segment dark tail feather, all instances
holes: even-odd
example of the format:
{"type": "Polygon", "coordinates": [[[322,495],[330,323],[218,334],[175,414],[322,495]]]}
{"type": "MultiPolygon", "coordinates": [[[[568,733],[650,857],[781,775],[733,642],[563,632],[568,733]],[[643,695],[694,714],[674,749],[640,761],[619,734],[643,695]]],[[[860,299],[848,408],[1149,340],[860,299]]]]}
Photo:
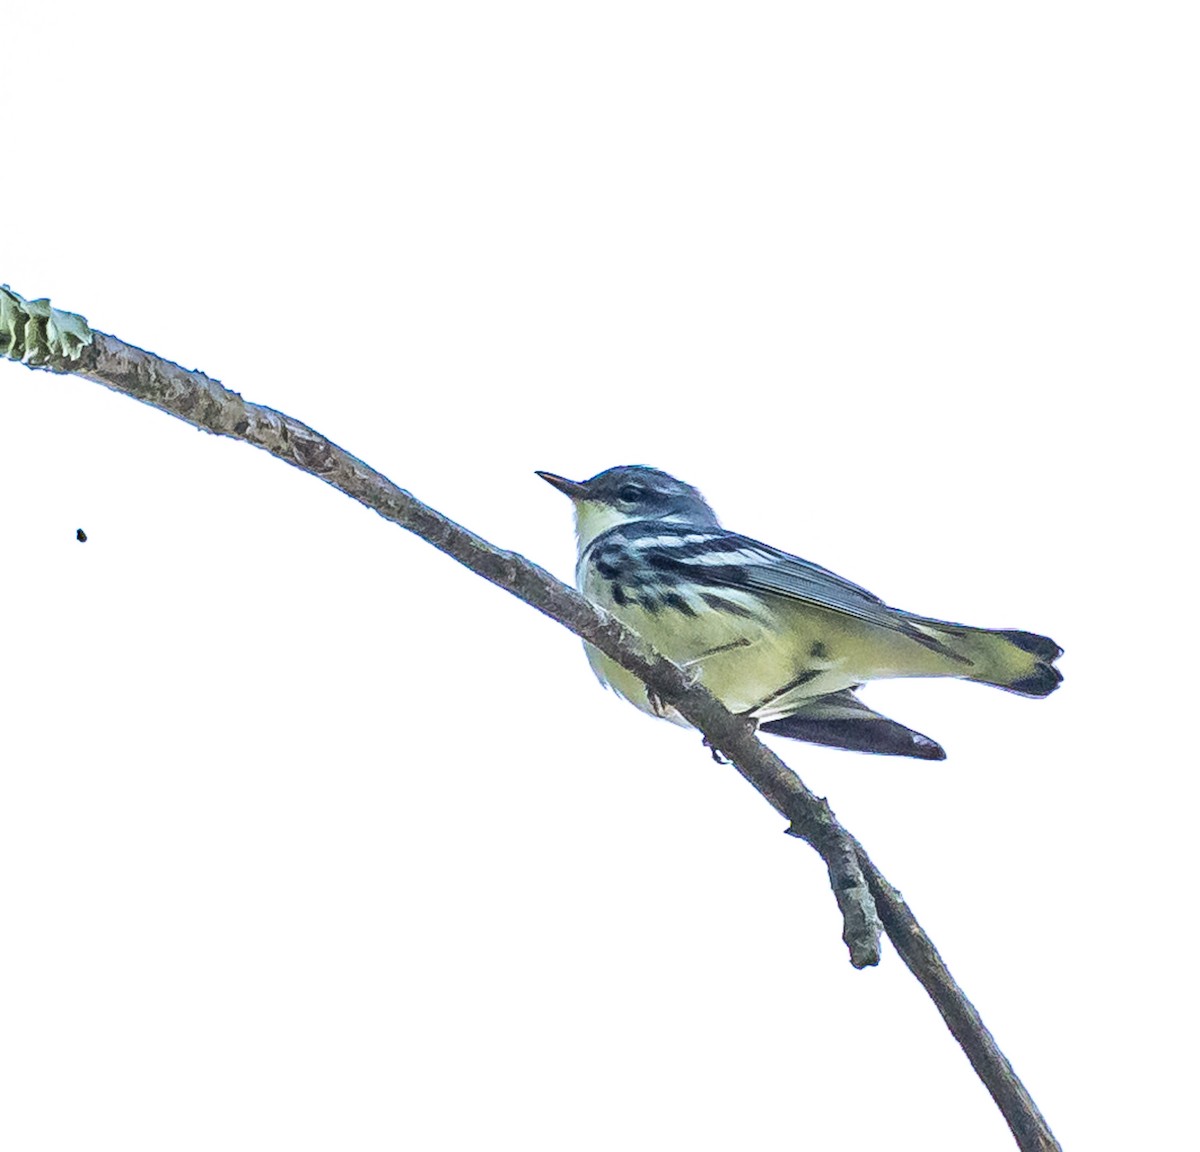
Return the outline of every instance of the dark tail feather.
{"type": "Polygon", "coordinates": [[[1009,641],[1019,648],[1047,662],[1052,662],[1063,655],[1063,649],[1055,642],[1048,637],[1020,630],[1002,630],[995,633],[1009,641]]]}
{"type": "Polygon", "coordinates": [[[1055,691],[1063,679],[1062,673],[1050,664],[1039,662],[1030,674],[1013,681],[996,685],[1006,690],[1023,696],[1037,698],[1045,697],[1055,691]]]}
{"type": "Polygon", "coordinates": [[[1014,630],[996,632],[1020,650],[1034,656],[1037,662],[1029,674],[999,686],[1018,694],[1033,697],[1043,697],[1055,691],[1063,679],[1061,672],[1052,664],[1064,651],[1050,638],[1032,633],[1014,630]]]}
{"type": "Polygon", "coordinates": [[[947,754],[935,741],[871,710],[854,696],[850,689],[824,697],[819,697],[793,715],[761,724],[759,731],[811,743],[880,755],[902,756],[930,760],[944,760],[947,754]]]}

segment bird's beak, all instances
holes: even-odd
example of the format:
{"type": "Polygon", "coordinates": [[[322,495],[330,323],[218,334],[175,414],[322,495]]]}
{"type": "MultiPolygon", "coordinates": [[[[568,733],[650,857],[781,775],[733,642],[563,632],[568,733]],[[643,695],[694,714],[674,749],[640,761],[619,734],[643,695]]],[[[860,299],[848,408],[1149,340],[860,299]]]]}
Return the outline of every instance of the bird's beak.
{"type": "Polygon", "coordinates": [[[578,500],[585,497],[587,490],[586,485],[546,471],[536,471],[537,475],[559,491],[574,500],[578,500]]]}

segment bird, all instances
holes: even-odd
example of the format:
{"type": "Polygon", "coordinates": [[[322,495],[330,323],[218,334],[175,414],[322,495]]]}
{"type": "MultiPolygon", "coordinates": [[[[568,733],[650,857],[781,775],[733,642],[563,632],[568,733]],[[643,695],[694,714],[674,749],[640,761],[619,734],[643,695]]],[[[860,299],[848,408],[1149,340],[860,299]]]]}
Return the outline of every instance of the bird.
{"type": "MultiPolygon", "coordinates": [[[[581,594],[613,614],[713,693],[730,710],[753,720],[760,731],[809,743],[873,754],[942,761],[947,754],[938,742],[870,709],[856,693],[869,680],[904,677],[956,677],[1034,698],[1049,696],[1063,680],[1054,664],[1064,651],[1050,638],[1028,631],[972,627],[904,612],[831,571],[785,551],[722,528],[710,505],[696,488],[654,467],[622,464],[579,482],[544,470],[535,473],[573,502],[578,550],[576,581],[581,594]]],[[[683,716],[648,691],[643,681],[586,642],[587,657],[599,680],[642,711],[687,726],[683,716]]]]}

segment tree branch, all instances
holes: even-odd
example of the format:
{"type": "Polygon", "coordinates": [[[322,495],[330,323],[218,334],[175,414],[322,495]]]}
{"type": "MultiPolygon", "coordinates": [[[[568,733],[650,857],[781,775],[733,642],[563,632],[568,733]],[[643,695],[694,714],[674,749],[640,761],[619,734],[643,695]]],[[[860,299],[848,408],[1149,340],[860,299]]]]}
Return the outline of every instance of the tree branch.
{"type": "Polygon", "coordinates": [[[860,844],[855,840],[856,853],[878,907],[887,934],[906,965],[928,993],[1010,1127],[1019,1148],[1039,1152],[1062,1152],[1040,1111],[983,1022],[981,1016],[954,979],[937,950],[912,913],[899,891],[880,873],[860,844]]]}
{"type": "Polygon", "coordinates": [[[789,822],[788,832],[808,842],[823,858],[843,919],[843,936],[855,968],[878,964],[881,926],[936,1005],[1000,1109],[1022,1150],[1037,1152],[1060,1149],[1038,1109],[901,897],[872,864],[862,847],[841,827],[824,799],[816,796],[776,755],[756,738],[753,723],[732,714],[677,666],[663,658],[617,620],[525,558],[496,547],[426,505],[306,425],[272,409],[249,402],[202,373],[185,369],[89,327],[81,316],[52,309],[47,301],[26,301],[6,288],[0,288],[0,354],[38,368],[80,375],[171,414],[205,431],[243,440],[320,479],[389,520],[413,532],[465,566],[554,619],[638,676],[655,694],[676,708],[789,822]]]}

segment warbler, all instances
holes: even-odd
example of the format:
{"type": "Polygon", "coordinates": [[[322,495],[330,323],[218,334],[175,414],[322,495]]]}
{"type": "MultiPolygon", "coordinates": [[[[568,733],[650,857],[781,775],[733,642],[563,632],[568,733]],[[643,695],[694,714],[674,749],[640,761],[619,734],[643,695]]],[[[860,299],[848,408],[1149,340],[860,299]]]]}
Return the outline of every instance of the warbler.
{"type": "MultiPolygon", "coordinates": [[[[1048,637],[1025,631],[976,628],[911,614],[891,607],[866,590],[809,561],[721,527],[714,512],[697,489],[656,468],[619,465],[580,483],[542,470],[536,474],[573,500],[578,542],[577,584],[583,594],[621,619],[666,657],[690,672],[731,710],[754,719],[763,731],[807,742],[870,753],[940,760],[946,755],[939,743],[870,709],[854,693],[868,680],[901,677],[958,677],[1030,697],[1047,697],[1063,679],[1053,664],[1063,650],[1048,637]]],[[[587,656],[600,681],[644,711],[686,725],[681,715],[649,693],[642,681],[588,644],[587,656]]]]}

